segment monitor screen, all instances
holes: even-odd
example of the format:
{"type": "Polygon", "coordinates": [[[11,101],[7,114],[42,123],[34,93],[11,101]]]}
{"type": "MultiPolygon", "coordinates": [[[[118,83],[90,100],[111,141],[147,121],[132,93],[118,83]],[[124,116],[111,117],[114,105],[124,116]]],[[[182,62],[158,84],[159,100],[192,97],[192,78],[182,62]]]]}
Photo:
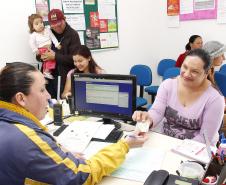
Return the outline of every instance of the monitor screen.
{"type": "Polygon", "coordinates": [[[124,75],[102,74],[91,74],[75,73],[72,77],[72,96],[74,99],[74,111],[78,111],[79,114],[83,114],[105,118],[109,118],[127,120],[132,120],[132,115],[136,108],[136,77],[132,75],[124,75]]]}

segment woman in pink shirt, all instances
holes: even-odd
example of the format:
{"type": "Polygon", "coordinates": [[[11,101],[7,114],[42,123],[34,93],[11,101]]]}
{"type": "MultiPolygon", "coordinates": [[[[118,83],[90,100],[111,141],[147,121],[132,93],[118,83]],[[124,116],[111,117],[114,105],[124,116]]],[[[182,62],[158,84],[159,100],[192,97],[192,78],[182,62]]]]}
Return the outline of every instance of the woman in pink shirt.
{"type": "Polygon", "coordinates": [[[215,145],[218,139],[218,131],[222,122],[224,110],[224,105],[225,105],[223,96],[213,87],[212,83],[208,78],[209,73],[211,66],[211,60],[209,55],[203,49],[196,49],[190,51],[186,57],[181,67],[181,73],[177,78],[165,80],[160,86],[154,103],[150,110],[147,112],[136,111],[133,116],[134,121],[141,121],[150,120],[150,127],[155,127],[158,123],[162,122],[162,132],[167,135],[181,139],[193,139],[200,142],[205,143],[203,135],[204,131],[205,130],[212,145],[215,145]]]}
{"type": "Polygon", "coordinates": [[[90,51],[88,47],[84,45],[81,45],[78,50],[73,56],[73,60],[74,62],[75,68],[71,70],[68,72],[66,82],[63,93],[62,94],[62,98],[66,98],[69,96],[71,96],[71,75],[75,73],[88,73],[103,74],[104,72],[104,70],[99,66],[97,64],[94,60],[90,51]]]}

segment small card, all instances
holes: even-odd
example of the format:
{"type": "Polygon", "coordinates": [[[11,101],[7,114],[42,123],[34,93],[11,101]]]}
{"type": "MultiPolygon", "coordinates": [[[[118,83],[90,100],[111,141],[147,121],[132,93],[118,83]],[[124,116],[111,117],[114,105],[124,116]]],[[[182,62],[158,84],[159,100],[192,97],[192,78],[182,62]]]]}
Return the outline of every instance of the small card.
{"type": "Polygon", "coordinates": [[[149,125],[151,125],[147,122],[137,122],[136,127],[135,131],[136,130],[139,130],[141,132],[148,132],[149,130],[149,125]]]}

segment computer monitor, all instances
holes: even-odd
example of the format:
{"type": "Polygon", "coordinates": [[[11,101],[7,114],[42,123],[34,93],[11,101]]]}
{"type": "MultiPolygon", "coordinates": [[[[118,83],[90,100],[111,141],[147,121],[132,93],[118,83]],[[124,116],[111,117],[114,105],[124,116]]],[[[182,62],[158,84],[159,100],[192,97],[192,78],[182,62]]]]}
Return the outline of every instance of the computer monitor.
{"type": "Polygon", "coordinates": [[[75,73],[72,77],[72,95],[74,103],[74,111],[76,111],[81,115],[87,115],[104,118],[105,122],[107,120],[109,121],[113,119],[118,119],[126,121],[132,121],[132,115],[136,108],[136,77],[132,75],[127,75],[105,74],[93,74],[75,73]]]}

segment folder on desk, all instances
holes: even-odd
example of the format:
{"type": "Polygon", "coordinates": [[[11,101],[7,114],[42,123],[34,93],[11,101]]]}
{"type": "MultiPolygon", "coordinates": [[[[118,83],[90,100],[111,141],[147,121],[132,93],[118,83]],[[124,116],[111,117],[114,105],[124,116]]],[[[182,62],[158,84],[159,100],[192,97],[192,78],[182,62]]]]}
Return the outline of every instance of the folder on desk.
{"type": "MultiPolygon", "coordinates": [[[[185,139],[181,144],[172,149],[175,152],[179,154],[183,155],[187,157],[201,162],[205,164],[209,163],[210,160],[206,145],[206,144],[198,142],[193,140],[187,139],[185,139]]],[[[216,148],[215,147],[211,147],[211,149],[214,153],[216,150],[216,148]]]]}

